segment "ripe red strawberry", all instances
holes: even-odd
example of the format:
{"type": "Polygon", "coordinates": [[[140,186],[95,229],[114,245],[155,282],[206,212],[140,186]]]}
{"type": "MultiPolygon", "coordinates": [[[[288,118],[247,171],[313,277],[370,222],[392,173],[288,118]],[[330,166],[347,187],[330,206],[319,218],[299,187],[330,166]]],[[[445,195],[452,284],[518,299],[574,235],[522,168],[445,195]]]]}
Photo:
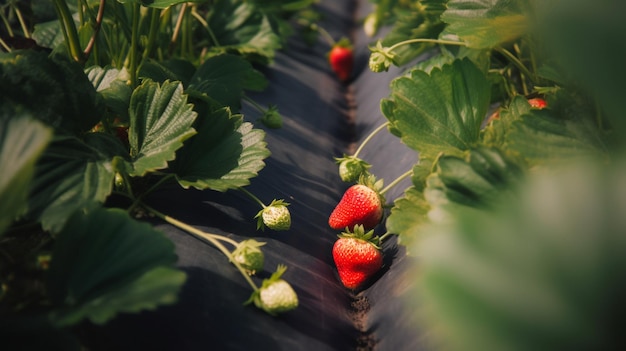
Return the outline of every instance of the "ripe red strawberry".
{"type": "Polygon", "coordinates": [[[352,232],[345,232],[339,235],[339,239],[335,242],[332,251],[333,258],[341,281],[346,288],[354,290],[359,288],[381,269],[383,262],[382,252],[380,250],[378,237],[373,237],[373,230],[366,233],[362,225],[357,225],[352,232]]]}
{"type": "Polygon", "coordinates": [[[340,81],[344,82],[348,80],[351,76],[353,67],[354,59],[352,48],[349,41],[344,38],[335,44],[330,51],[328,55],[329,62],[332,69],[340,81]]]}
{"type": "Polygon", "coordinates": [[[541,109],[547,107],[547,103],[544,99],[540,98],[530,98],[532,99],[528,99],[528,102],[532,108],[541,109]]]}
{"type": "Polygon", "coordinates": [[[365,177],[361,177],[358,183],[348,188],[339,202],[329,217],[329,226],[334,229],[339,230],[346,228],[352,230],[355,225],[359,224],[363,225],[365,229],[372,229],[381,221],[383,214],[383,207],[384,199],[378,190],[382,187],[382,181],[376,181],[372,175],[365,177]]]}

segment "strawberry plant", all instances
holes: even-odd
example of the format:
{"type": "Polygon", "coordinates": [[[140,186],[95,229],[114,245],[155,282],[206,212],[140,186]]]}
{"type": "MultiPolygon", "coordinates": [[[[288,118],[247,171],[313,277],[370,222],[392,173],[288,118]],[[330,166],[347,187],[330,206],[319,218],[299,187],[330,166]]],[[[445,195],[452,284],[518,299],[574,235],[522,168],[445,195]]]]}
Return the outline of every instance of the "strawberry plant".
{"type": "MultiPolygon", "coordinates": [[[[388,131],[418,153],[419,161],[412,165],[412,183],[393,204],[384,224],[388,233],[398,234],[399,242],[421,258],[415,277],[415,293],[407,296],[407,304],[415,308],[421,321],[441,332],[436,341],[446,349],[526,349],[546,346],[567,349],[582,344],[599,348],[621,344],[616,334],[591,325],[577,329],[568,315],[586,316],[597,325],[614,325],[610,316],[600,313],[610,287],[623,291],[621,282],[603,280],[601,288],[593,283],[614,271],[609,263],[601,274],[604,259],[620,261],[621,253],[593,249],[586,245],[601,245],[620,229],[600,225],[601,217],[612,224],[616,219],[601,210],[607,204],[621,202],[598,188],[610,185],[596,177],[600,173],[615,174],[621,167],[622,151],[623,113],[616,110],[618,92],[624,93],[619,60],[624,60],[624,21],[613,14],[623,9],[615,3],[585,1],[546,3],[538,1],[489,1],[424,0],[418,1],[374,1],[373,11],[364,19],[364,32],[373,36],[383,27],[389,28],[370,45],[369,69],[374,72],[387,72],[394,66],[404,69],[390,84],[389,96],[381,100],[380,109],[389,124],[388,131]],[[524,308],[530,306],[548,313],[549,324],[535,319],[524,308]],[[568,274],[569,269],[585,271],[590,275],[568,274]],[[567,188],[589,195],[567,195],[567,188]],[[599,287],[587,295],[586,283],[599,287]],[[597,37],[614,39],[599,45],[597,37]],[[574,257],[593,259],[573,263],[574,257]],[[588,200],[599,206],[592,211],[588,200]],[[553,252],[561,258],[548,258],[553,252]],[[565,179],[557,186],[559,176],[565,179]]],[[[362,153],[363,162],[372,163],[362,153]]]]}
{"type": "MultiPolygon", "coordinates": [[[[187,275],[175,265],[177,259],[173,245],[162,233],[142,221],[148,217],[157,217],[216,247],[241,274],[256,296],[261,290],[248,274],[264,271],[262,243],[251,239],[239,242],[222,235],[203,232],[150,206],[149,196],[165,186],[224,192],[244,190],[264,167],[269,154],[264,131],[240,113],[242,100],[254,103],[245,93],[263,91],[269,83],[257,68],[269,64],[290,34],[290,19],[309,7],[310,1],[251,1],[229,0],[187,2],[178,0],[140,1],[58,1],[46,2],[11,3],[0,8],[4,26],[0,33],[0,146],[1,172],[0,265],[0,312],[22,322],[13,327],[20,332],[29,320],[61,333],[86,320],[103,325],[120,313],[134,313],[175,303],[187,275]]],[[[291,218],[285,201],[275,200],[267,206],[262,204],[262,223],[275,230],[289,230],[291,218]]],[[[264,113],[261,126],[280,128],[282,122],[276,106],[260,107],[264,113]]],[[[291,303],[279,306],[257,305],[273,315],[297,307],[295,292],[290,290],[291,303]]],[[[280,290],[292,289],[287,282],[282,280],[280,290]]]]}

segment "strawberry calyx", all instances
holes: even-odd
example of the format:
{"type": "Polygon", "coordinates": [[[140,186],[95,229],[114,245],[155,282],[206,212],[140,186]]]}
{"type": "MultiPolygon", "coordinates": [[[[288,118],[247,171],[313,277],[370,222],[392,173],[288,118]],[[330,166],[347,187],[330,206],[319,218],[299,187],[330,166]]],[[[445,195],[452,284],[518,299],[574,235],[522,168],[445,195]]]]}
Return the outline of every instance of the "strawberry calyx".
{"type": "Polygon", "coordinates": [[[388,71],[391,66],[392,65],[396,64],[395,58],[395,54],[392,53],[392,49],[388,47],[383,47],[381,42],[379,40],[375,46],[369,48],[371,52],[369,60],[369,67],[372,72],[379,72],[388,71]]]}
{"type": "Polygon", "coordinates": [[[382,192],[384,181],[383,179],[377,179],[372,173],[367,172],[360,175],[357,183],[368,187],[373,190],[379,195],[380,203],[384,205],[387,202],[382,192]]]}
{"type": "Polygon", "coordinates": [[[374,234],[374,230],[365,231],[364,226],[360,224],[356,224],[351,231],[347,226],[345,231],[338,235],[339,238],[349,239],[348,238],[360,240],[367,242],[376,248],[376,249],[381,250],[381,242],[380,237],[374,234]]]}

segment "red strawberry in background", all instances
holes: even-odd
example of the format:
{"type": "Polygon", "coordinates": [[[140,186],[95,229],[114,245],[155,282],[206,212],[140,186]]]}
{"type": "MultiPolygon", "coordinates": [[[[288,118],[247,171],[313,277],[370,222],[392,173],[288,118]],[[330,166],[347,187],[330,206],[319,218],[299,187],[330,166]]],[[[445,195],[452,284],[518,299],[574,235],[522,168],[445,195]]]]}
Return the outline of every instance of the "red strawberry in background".
{"type": "Polygon", "coordinates": [[[365,229],[371,229],[380,223],[383,215],[383,209],[384,199],[380,192],[382,185],[382,181],[376,181],[373,175],[369,175],[360,178],[358,183],[352,186],[346,190],[343,196],[329,217],[329,226],[334,229],[339,230],[346,228],[351,229],[358,224],[363,225],[365,229]]]}
{"type": "Polygon", "coordinates": [[[366,233],[362,225],[357,225],[352,232],[348,231],[339,235],[339,239],[335,243],[332,250],[333,257],[341,282],[346,288],[354,290],[359,288],[365,283],[381,269],[383,264],[383,257],[379,245],[379,237],[373,237],[373,230],[366,233]]]}
{"type": "Polygon", "coordinates": [[[538,109],[542,109],[547,107],[547,103],[544,99],[540,98],[530,98],[532,99],[528,99],[528,102],[532,108],[538,109]]]}
{"type": "Polygon", "coordinates": [[[328,55],[329,62],[332,69],[340,81],[344,82],[348,80],[351,76],[353,67],[354,59],[353,50],[351,45],[348,39],[344,38],[333,45],[328,55]]]}

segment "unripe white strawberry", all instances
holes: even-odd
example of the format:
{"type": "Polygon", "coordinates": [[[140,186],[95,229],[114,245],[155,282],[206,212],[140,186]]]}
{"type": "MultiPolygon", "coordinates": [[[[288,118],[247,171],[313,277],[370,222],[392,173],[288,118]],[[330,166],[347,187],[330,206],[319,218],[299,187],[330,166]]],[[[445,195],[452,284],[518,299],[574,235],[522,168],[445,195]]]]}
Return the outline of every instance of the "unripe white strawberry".
{"type": "Polygon", "coordinates": [[[262,246],[266,244],[252,239],[241,241],[232,253],[232,260],[236,262],[250,275],[254,275],[258,271],[262,271],[264,264],[264,255],[260,248],[262,246]]]}
{"type": "Polygon", "coordinates": [[[287,266],[279,265],[275,273],[273,273],[271,277],[263,281],[261,288],[253,292],[246,304],[253,302],[256,306],[271,315],[275,315],[295,309],[298,305],[298,298],[296,293],[289,283],[280,278],[285,271],[287,266]]]}
{"type": "Polygon", "coordinates": [[[291,225],[291,217],[287,206],[290,205],[282,200],[273,200],[270,204],[257,213],[256,218],[258,218],[257,225],[257,229],[263,229],[267,227],[273,230],[280,231],[288,230],[291,225]]]}

